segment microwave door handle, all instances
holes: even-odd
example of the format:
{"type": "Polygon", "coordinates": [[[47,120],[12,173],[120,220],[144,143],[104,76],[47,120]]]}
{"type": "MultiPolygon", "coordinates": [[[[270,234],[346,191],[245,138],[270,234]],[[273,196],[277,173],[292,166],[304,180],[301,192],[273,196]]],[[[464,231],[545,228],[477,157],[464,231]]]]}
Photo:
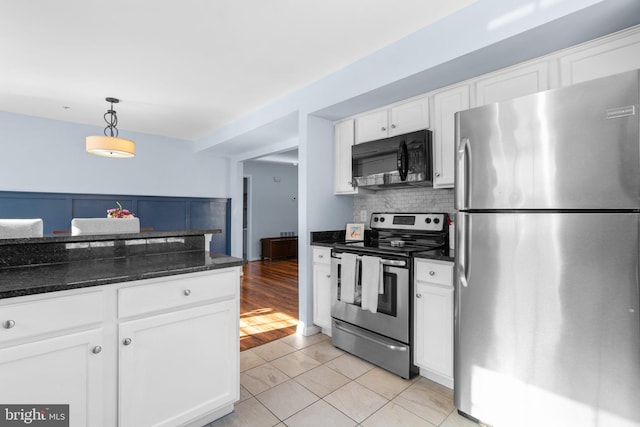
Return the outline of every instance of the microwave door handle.
{"type": "Polygon", "coordinates": [[[401,181],[405,181],[407,177],[408,173],[408,151],[406,141],[402,140],[398,149],[397,158],[397,167],[401,181]]]}

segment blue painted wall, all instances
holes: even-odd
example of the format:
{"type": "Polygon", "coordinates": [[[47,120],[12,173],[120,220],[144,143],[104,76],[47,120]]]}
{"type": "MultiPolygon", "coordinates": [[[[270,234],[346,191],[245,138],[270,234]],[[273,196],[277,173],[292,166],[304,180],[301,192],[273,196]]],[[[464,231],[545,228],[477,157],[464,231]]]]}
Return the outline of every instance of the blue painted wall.
{"type": "Polygon", "coordinates": [[[213,235],[210,250],[216,252],[230,254],[230,214],[231,200],[224,198],[203,198],[90,194],[21,192],[0,191],[0,218],[43,218],[45,235],[53,235],[54,231],[70,231],[72,218],[106,217],[106,210],[115,207],[117,200],[124,208],[133,212],[140,220],[141,228],[151,228],[156,231],[166,231],[196,229],[222,229],[222,234],[213,235]]]}

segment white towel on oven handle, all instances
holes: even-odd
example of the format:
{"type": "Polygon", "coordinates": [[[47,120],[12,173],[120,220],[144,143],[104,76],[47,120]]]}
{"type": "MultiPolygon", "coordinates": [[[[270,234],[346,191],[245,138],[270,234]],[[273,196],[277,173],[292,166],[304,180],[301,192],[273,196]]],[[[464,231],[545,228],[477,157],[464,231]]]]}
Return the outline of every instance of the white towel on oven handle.
{"type": "Polygon", "coordinates": [[[357,268],[357,255],[350,253],[342,253],[341,263],[340,284],[340,301],[352,304],[355,302],[355,293],[357,268]]]}
{"type": "Polygon", "coordinates": [[[382,266],[382,262],[381,258],[373,256],[362,256],[361,269],[362,267],[361,290],[361,306],[363,310],[368,310],[373,313],[377,313],[378,300],[378,296],[380,292],[381,286],[380,287],[382,276],[381,272],[382,266]]]}

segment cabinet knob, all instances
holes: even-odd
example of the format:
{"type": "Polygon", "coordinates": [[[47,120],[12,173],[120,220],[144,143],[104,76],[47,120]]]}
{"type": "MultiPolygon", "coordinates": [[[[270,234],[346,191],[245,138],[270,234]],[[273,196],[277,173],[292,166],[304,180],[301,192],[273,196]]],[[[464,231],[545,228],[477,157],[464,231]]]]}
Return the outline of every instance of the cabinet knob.
{"type": "Polygon", "coordinates": [[[442,175],[438,172],[436,172],[435,175],[436,177],[440,177],[442,175]]]}
{"type": "Polygon", "coordinates": [[[130,338],[126,338],[123,340],[123,344],[126,346],[130,345],[132,341],[130,338]]]}
{"type": "Polygon", "coordinates": [[[3,323],[3,327],[6,329],[10,329],[14,327],[15,325],[15,321],[13,320],[8,320],[3,323]]]}
{"type": "Polygon", "coordinates": [[[324,258],[324,255],[318,255],[318,258],[324,258]]]}
{"type": "Polygon", "coordinates": [[[396,127],[395,123],[394,125],[393,123],[391,126],[392,129],[395,129],[396,127]]]}
{"type": "Polygon", "coordinates": [[[432,276],[436,275],[435,274],[435,271],[429,271],[429,275],[432,276]]]}
{"type": "Polygon", "coordinates": [[[418,294],[420,293],[416,294],[417,299],[418,298],[422,298],[422,294],[418,294]]]}
{"type": "Polygon", "coordinates": [[[381,127],[381,131],[383,131],[383,132],[387,130],[386,127],[381,127]]]}
{"type": "Polygon", "coordinates": [[[92,349],[92,353],[94,354],[98,354],[101,353],[102,349],[102,347],[100,346],[96,346],[92,349]]]}
{"type": "Polygon", "coordinates": [[[186,296],[190,296],[191,294],[191,290],[189,289],[185,289],[184,291],[184,295],[186,296]]]}
{"type": "Polygon", "coordinates": [[[326,275],[327,278],[331,278],[331,275],[329,274],[326,275]]]}

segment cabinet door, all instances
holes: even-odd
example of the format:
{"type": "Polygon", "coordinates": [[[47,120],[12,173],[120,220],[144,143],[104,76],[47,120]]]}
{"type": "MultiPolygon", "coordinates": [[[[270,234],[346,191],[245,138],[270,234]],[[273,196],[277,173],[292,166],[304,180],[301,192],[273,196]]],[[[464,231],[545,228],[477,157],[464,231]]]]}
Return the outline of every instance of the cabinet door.
{"type": "Polygon", "coordinates": [[[469,87],[466,85],[445,90],[434,95],[434,121],[433,125],[434,131],[433,137],[434,167],[434,188],[452,188],[454,185],[455,127],[455,113],[469,108],[469,87]]]}
{"type": "Polygon", "coordinates": [[[349,120],[335,124],[334,131],[334,194],[355,194],[357,191],[352,184],[352,155],[351,148],[354,143],[354,120],[349,120]]]}
{"type": "Polygon", "coordinates": [[[331,330],[331,318],[330,307],[331,303],[330,299],[331,277],[331,268],[330,264],[313,263],[313,270],[314,308],[313,318],[315,324],[327,330],[331,330]]]}
{"type": "Polygon", "coordinates": [[[484,105],[496,102],[503,101],[549,89],[549,66],[547,61],[542,61],[537,63],[510,69],[481,78],[476,81],[476,106],[484,105]]]}
{"type": "Polygon", "coordinates": [[[419,366],[430,370],[447,378],[453,378],[453,288],[419,282],[416,286],[415,304],[416,310],[416,343],[415,364],[419,366]]]}
{"type": "Polygon", "coordinates": [[[104,346],[102,328],[89,331],[61,336],[6,348],[0,350],[0,403],[7,404],[35,405],[42,404],[69,404],[70,427],[103,426],[103,413],[104,357],[101,346],[104,346]]]}
{"type": "Polygon", "coordinates": [[[390,136],[402,134],[419,130],[425,129],[429,127],[428,102],[428,97],[422,98],[397,105],[391,108],[391,112],[390,136]]]}
{"type": "Polygon", "coordinates": [[[239,399],[239,335],[238,326],[239,310],[237,301],[225,301],[218,303],[122,323],[119,327],[119,417],[121,427],[164,426],[176,426],[232,403],[239,399]]]}
{"type": "Polygon", "coordinates": [[[389,137],[388,109],[375,111],[355,118],[355,144],[378,139],[389,137]]]}
{"type": "Polygon", "coordinates": [[[640,68],[640,33],[636,32],[626,33],[609,37],[592,44],[588,44],[582,49],[560,58],[560,64],[561,86],[565,86],[602,77],[633,70],[640,68]]]}

